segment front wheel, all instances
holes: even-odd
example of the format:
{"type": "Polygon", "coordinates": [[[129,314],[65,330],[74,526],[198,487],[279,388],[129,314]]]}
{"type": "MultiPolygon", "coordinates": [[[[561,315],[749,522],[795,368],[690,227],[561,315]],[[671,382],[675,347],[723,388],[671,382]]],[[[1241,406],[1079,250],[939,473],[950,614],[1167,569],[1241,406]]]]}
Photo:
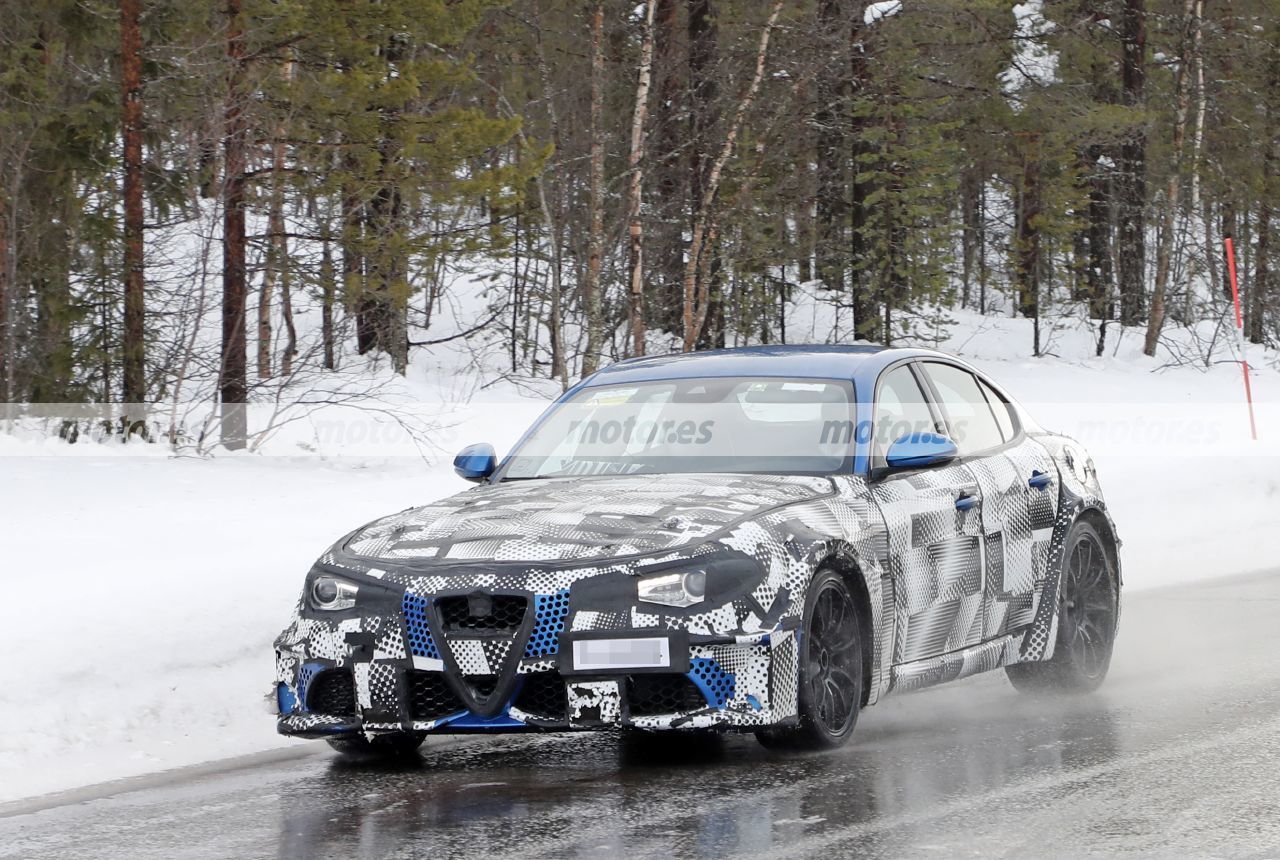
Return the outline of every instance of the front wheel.
{"type": "Polygon", "coordinates": [[[325,739],[330,746],[345,757],[356,759],[373,759],[388,760],[406,758],[414,754],[423,743],[426,736],[424,732],[393,732],[375,735],[371,738],[363,734],[325,739]]]}
{"type": "Polygon", "coordinates": [[[1059,587],[1058,632],[1053,657],[1046,661],[1017,664],[1006,667],[1006,674],[1017,689],[1024,692],[1088,693],[1097,689],[1106,677],[1112,656],[1118,617],[1118,581],[1112,554],[1095,528],[1086,522],[1078,521],[1071,527],[1064,545],[1063,562],[1059,587]]]}
{"type": "Polygon", "coordinates": [[[810,587],[798,643],[799,677],[798,703],[799,721],[797,726],[765,729],[756,735],[765,747],[795,750],[818,750],[834,748],[846,742],[853,732],[862,702],[863,680],[862,643],[859,616],[852,596],[843,578],[834,570],[819,571],[810,587]]]}

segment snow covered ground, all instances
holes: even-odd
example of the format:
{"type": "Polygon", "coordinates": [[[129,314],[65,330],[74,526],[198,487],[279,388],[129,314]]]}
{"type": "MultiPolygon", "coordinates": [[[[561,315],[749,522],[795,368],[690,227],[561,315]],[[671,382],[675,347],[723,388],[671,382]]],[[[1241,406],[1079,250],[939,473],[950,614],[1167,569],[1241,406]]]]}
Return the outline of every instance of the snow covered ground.
{"type": "MultiPolygon", "coordinates": [[[[11,655],[0,663],[0,719],[11,728],[0,737],[0,801],[284,745],[259,703],[272,675],[271,641],[289,616],[308,565],[336,537],[371,518],[466,488],[449,469],[449,455],[466,442],[491,441],[503,452],[547,401],[510,387],[486,390],[466,406],[444,406],[441,393],[457,390],[448,368],[423,358],[412,365],[405,391],[435,423],[426,460],[403,435],[356,408],[329,409],[286,429],[256,454],[174,459],[160,446],[47,442],[0,434],[0,532],[4,537],[3,635],[11,655]]],[[[967,356],[1017,396],[1044,425],[1073,434],[1091,448],[1121,532],[1127,586],[1133,589],[1275,566],[1280,562],[1280,374],[1259,353],[1254,385],[1262,442],[1250,442],[1236,365],[1155,369],[1169,360],[1141,358],[1139,334],[1131,331],[1103,359],[1093,358],[1088,330],[1068,326],[1051,333],[1052,358],[1024,359],[1030,336],[1025,320],[966,317],[937,346],[967,356]]],[[[826,332],[806,332],[798,311],[790,341],[825,337],[826,332]]]]}
{"type": "Polygon", "coordinates": [[[0,735],[0,801],[296,743],[275,736],[273,719],[259,706],[274,674],[271,641],[287,622],[310,564],[334,540],[365,521],[468,488],[450,469],[451,452],[470,442],[489,441],[505,451],[547,404],[546,398],[512,393],[481,395],[466,405],[437,399],[453,382],[421,364],[412,407],[400,400],[396,408],[407,419],[440,417],[426,448],[379,412],[331,407],[286,427],[257,454],[220,454],[214,458],[172,457],[163,445],[67,443],[0,434],[0,532],[10,550],[3,575],[4,639],[12,644],[11,659],[0,662],[0,719],[20,728],[0,735]]]}

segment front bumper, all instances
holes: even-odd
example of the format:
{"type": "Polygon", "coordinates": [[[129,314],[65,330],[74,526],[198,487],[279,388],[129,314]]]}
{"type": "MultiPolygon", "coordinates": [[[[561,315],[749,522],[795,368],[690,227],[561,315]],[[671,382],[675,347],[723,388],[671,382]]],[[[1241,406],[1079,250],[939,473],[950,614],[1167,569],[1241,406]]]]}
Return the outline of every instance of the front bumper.
{"type": "Polygon", "coordinates": [[[317,738],[353,733],[420,731],[441,733],[581,730],[621,726],[649,729],[754,729],[796,719],[797,645],[790,620],[780,611],[760,615],[759,603],[739,597],[696,614],[666,615],[616,608],[616,602],[583,603],[600,596],[600,581],[577,588],[574,582],[544,593],[507,588],[416,591],[414,586],[391,591],[347,614],[309,613],[303,607],[277,642],[276,700],[280,733],[317,738]],[[569,658],[574,640],[607,637],[668,637],[671,660],[667,668],[574,672],[569,658]],[[505,615],[502,629],[478,627],[460,616],[459,600],[505,615]],[[615,605],[605,612],[587,605],[615,605]],[[499,603],[524,609],[493,609],[499,603]]]}
{"type": "Polygon", "coordinates": [[[278,680],[277,696],[297,703],[278,714],[279,733],[315,738],[355,732],[424,731],[442,733],[580,730],[622,726],[650,729],[710,728],[755,729],[795,717],[795,686],[775,677],[774,664],[790,666],[794,678],[795,639],[787,632],[757,645],[692,646],[689,655],[694,668],[686,673],[637,673],[606,676],[562,676],[556,668],[519,674],[497,713],[483,716],[472,711],[453,690],[444,671],[392,668],[391,685],[404,693],[396,696],[394,715],[383,708],[362,706],[361,680],[374,674],[359,664],[295,663],[297,670],[287,672],[295,681],[278,680]],[[307,676],[349,691],[349,706],[340,708],[307,703],[307,676]]]}

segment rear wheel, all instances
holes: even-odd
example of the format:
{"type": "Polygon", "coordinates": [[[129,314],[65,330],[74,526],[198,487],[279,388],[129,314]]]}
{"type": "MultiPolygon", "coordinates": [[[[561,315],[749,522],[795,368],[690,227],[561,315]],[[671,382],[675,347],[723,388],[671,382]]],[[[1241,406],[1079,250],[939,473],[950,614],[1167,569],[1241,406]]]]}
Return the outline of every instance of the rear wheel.
{"type": "Polygon", "coordinates": [[[821,750],[841,746],[851,736],[861,707],[863,684],[861,634],[858,614],[852,595],[842,576],[830,569],[819,572],[810,588],[799,638],[799,721],[796,726],[766,729],[756,734],[765,747],[796,750],[821,750]]]}
{"type": "Polygon", "coordinates": [[[1057,638],[1053,657],[1047,661],[1017,664],[1006,668],[1007,675],[1016,688],[1025,692],[1051,692],[1086,693],[1097,689],[1106,677],[1112,656],[1118,616],[1118,580],[1111,550],[1096,529],[1087,522],[1077,521],[1070,530],[1065,544],[1059,594],[1057,638]]]}
{"type": "Polygon", "coordinates": [[[327,738],[326,742],[335,750],[346,757],[362,759],[392,759],[405,758],[414,754],[425,740],[425,732],[394,732],[374,735],[371,739],[363,734],[332,738],[327,738]]]}

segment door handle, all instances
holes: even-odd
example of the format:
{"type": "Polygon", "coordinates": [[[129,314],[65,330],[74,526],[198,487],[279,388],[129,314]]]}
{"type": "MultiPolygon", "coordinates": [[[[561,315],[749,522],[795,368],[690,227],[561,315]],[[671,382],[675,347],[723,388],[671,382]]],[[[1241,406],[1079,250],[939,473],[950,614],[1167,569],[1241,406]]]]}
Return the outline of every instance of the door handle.
{"type": "Polygon", "coordinates": [[[955,509],[962,511],[968,511],[974,508],[980,503],[981,499],[980,495],[976,491],[966,490],[962,490],[955,501],[955,509]]]}
{"type": "Polygon", "coordinates": [[[1052,483],[1053,479],[1051,475],[1045,472],[1035,470],[1028,481],[1028,485],[1033,488],[1039,490],[1044,490],[1052,483]]]}

